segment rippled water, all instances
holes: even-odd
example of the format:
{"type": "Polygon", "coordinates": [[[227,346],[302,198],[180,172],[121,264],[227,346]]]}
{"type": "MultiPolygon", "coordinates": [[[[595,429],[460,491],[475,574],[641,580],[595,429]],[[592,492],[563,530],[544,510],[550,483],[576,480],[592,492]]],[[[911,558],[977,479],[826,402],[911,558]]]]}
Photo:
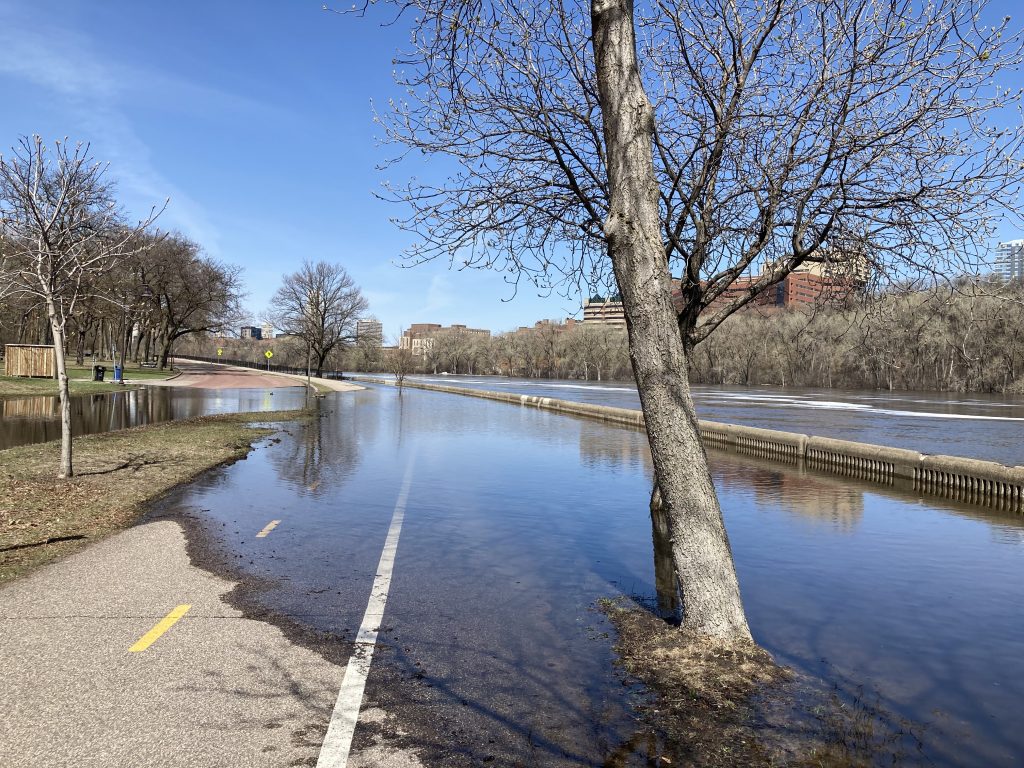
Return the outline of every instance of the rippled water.
{"type": "MultiPolygon", "coordinates": [[[[693,393],[699,417],[710,420],[912,449],[925,453],[964,456],[1014,465],[1024,464],[1024,398],[1010,396],[846,390],[818,390],[765,387],[720,387],[694,386],[693,393]]],[[[599,404],[639,409],[639,400],[632,382],[586,382],[458,375],[454,376],[417,376],[410,379],[445,385],[521,393],[599,404]]]]}
{"type": "MultiPolygon", "coordinates": [[[[179,420],[220,413],[264,411],[302,407],[305,390],[289,387],[274,390],[228,389],[210,390],[161,387],[156,387],[71,397],[72,433],[77,436],[118,430],[140,425],[179,420]]],[[[61,433],[58,398],[54,397],[33,396],[0,399],[0,449],[58,439],[61,433]]]]}
{"type": "MultiPolygon", "coordinates": [[[[224,548],[224,560],[268,581],[259,602],[314,629],[352,638],[358,626],[403,476],[411,471],[411,486],[392,588],[367,696],[393,713],[422,744],[426,764],[438,762],[456,747],[467,764],[481,764],[490,754],[507,755],[506,765],[648,764],[653,754],[633,713],[637,690],[626,686],[613,665],[611,628],[593,606],[599,598],[627,594],[653,606],[659,601],[647,500],[651,471],[645,439],[637,432],[525,408],[430,392],[375,388],[328,397],[323,418],[307,428],[291,424],[285,437],[171,500],[197,514],[224,548]],[[271,518],[283,521],[266,540],[253,537],[271,518]]],[[[1024,628],[1019,591],[1024,569],[1024,518],[890,491],[714,451],[711,458],[755,638],[785,663],[824,680],[863,706],[904,730],[882,746],[881,763],[959,766],[1016,766],[1024,754],[1019,708],[1024,698],[1024,628]]]]}

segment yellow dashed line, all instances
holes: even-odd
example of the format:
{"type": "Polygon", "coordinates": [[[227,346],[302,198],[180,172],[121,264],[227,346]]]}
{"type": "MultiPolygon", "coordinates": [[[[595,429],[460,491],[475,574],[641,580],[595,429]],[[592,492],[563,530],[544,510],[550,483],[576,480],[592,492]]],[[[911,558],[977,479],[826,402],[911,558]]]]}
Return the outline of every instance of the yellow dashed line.
{"type": "Polygon", "coordinates": [[[166,632],[189,610],[191,606],[187,604],[179,605],[149,631],[138,640],[134,645],[129,648],[129,652],[140,652],[145,650],[166,632]]]}
{"type": "Polygon", "coordinates": [[[266,537],[282,520],[273,520],[264,527],[256,536],[258,538],[266,537]]]}

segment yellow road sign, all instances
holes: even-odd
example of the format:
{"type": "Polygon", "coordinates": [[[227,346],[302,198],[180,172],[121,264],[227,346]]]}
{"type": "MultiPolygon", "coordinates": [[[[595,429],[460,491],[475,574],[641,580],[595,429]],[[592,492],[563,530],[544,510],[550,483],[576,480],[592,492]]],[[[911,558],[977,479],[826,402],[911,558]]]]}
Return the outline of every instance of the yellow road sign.
{"type": "Polygon", "coordinates": [[[218,348],[217,350],[217,354],[218,356],[222,356],[223,352],[223,350],[222,348],[218,348]]]}
{"type": "Polygon", "coordinates": [[[272,356],[273,358],[273,354],[272,350],[266,350],[264,354],[268,361],[272,356]]]}

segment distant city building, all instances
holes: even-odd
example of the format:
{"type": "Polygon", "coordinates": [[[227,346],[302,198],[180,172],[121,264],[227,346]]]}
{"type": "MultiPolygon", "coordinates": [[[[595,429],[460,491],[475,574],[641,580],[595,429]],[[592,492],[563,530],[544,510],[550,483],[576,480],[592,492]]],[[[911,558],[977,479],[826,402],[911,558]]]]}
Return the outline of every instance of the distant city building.
{"type": "Polygon", "coordinates": [[[262,339],[269,340],[274,338],[273,328],[272,324],[268,323],[264,323],[261,327],[262,333],[262,339]]]}
{"type": "MultiPolygon", "coordinates": [[[[805,262],[791,271],[786,277],[762,290],[742,308],[761,311],[811,306],[828,301],[844,301],[863,288],[871,278],[871,268],[869,260],[862,256],[847,258],[832,257],[826,254],[820,260],[805,262]]],[[[738,277],[712,302],[711,307],[718,307],[750,293],[757,283],[777,268],[777,263],[768,263],[759,275],[738,277]]],[[[679,281],[674,281],[673,301],[677,311],[681,311],[683,301],[679,281]]]]}
{"type": "Polygon", "coordinates": [[[356,331],[356,339],[358,344],[379,347],[383,347],[383,330],[382,323],[374,318],[363,319],[357,320],[356,331]]]}
{"type": "Polygon", "coordinates": [[[1015,240],[999,243],[996,249],[995,272],[1006,281],[1024,279],[1024,239],[1015,240]]]}
{"type": "Polygon", "coordinates": [[[262,329],[260,327],[250,326],[243,326],[240,330],[240,337],[243,339],[250,339],[261,340],[263,337],[262,329]]]}
{"type": "Polygon", "coordinates": [[[620,295],[616,294],[608,297],[594,295],[583,301],[583,323],[609,325],[619,327],[625,327],[626,323],[623,305],[620,295]]]}
{"type": "Polygon", "coordinates": [[[489,338],[491,334],[490,330],[469,328],[460,324],[454,324],[448,327],[444,327],[438,324],[420,323],[411,325],[401,336],[399,342],[399,349],[406,349],[411,350],[413,354],[422,357],[427,355],[433,347],[435,338],[439,334],[448,332],[482,336],[489,338]]]}

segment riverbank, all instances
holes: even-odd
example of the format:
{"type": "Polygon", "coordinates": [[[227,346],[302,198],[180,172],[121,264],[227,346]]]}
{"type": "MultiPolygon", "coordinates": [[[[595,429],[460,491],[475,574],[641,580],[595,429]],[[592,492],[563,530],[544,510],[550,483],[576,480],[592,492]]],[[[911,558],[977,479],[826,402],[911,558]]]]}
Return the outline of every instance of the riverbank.
{"type": "Polygon", "coordinates": [[[59,445],[58,441],[0,450],[0,584],[40,565],[61,558],[134,523],[146,504],[210,468],[246,457],[255,441],[274,433],[275,429],[250,427],[252,423],[277,422],[305,418],[304,410],[216,415],[76,438],[74,442],[76,477],[62,481],[56,479],[59,445]]]}

